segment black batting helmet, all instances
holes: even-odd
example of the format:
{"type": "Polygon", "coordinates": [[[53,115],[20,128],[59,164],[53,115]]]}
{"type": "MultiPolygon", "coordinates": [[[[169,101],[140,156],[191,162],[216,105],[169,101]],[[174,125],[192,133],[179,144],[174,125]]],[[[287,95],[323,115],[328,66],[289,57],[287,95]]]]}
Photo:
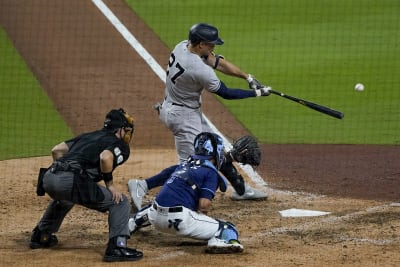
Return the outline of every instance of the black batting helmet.
{"type": "Polygon", "coordinates": [[[194,25],[190,28],[189,35],[189,40],[190,40],[192,44],[196,44],[202,41],[215,44],[217,45],[221,45],[225,42],[223,40],[219,38],[218,33],[218,29],[215,27],[211,25],[204,23],[199,23],[194,25]]]}

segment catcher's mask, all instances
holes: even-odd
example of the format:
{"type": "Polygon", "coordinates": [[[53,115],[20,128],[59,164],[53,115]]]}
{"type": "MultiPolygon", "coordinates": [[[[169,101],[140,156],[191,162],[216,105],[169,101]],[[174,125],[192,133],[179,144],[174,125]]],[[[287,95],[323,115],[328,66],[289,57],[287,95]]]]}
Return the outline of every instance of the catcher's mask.
{"type": "Polygon", "coordinates": [[[107,113],[104,123],[104,128],[111,131],[116,132],[120,129],[123,128],[126,134],[122,137],[125,143],[129,144],[133,136],[134,128],[134,118],[126,112],[125,113],[124,109],[120,108],[121,109],[114,109],[107,113]]]}
{"type": "Polygon", "coordinates": [[[196,136],[194,142],[194,146],[195,154],[197,158],[204,159],[214,159],[217,169],[221,169],[220,168],[224,160],[224,147],[222,138],[218,135],[213,133],[206,132],[202,132],[196,136]]]}

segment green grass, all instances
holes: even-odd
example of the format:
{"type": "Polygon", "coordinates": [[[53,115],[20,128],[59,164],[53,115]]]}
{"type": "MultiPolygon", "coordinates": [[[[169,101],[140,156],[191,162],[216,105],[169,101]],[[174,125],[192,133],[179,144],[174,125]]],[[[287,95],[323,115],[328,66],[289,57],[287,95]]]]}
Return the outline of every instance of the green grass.
{"type": "MultiPolygon", "coordinates": [[[[279,91],[340,110],[346,114],[343,120],[335,119],[274,95],[268,97],[235,101],[221,100],[237,119],[261,141],[266,143],[377,144],[400,144],[400,75],[400,15],[400,2],[396,0],[346,0],[328,1],[306,0],[302,1],[290,0],[273,1],[269,0],[248,1],[228,0],[215,1],[205,0],[198,2],[182,0],[178,1],[154,0],[150,1],[126,0],[171,49],[179,41],[186,38],[190,26],[201,21],[217,25],[226,44],[217,48],[216,52],[225,56],[243,69],[253,74],[264,83],[279,91]],[[366,85],[365,92],[356,92],[353,88],[358,81],[366,85]]],[[[48,155],[53,145],[72,136],[72,132],[67,126],[2,29],[0,27],[0,110],[3,115],[0,119],[0,160],[15,158],[48,155]]],[[[243,81],[218,74],[229,87],[246,88],[247,84],[243,81]]]]}
{"type": "Polygon", "coordinates": [[[51,148],[56,144],[67,138],[72,136],[71,130],[67,127],[36,79],[34,77],[9,40],[1,27],[0,30],[0,111],[2,115],[0,118],[0,160],[45,155],[50,155],[51,148]]]}
{"type": "MultiPolygon", "coordinates": [[[[262,141],[269,143],[322,143],[345,144],[400,144],[400,89],[400,37],[399,33],[400,21],[400,2],[396,0],[345,0],[329,1],[315,0],[297,1],[293,0],[225,1],[171,1],[155,0],[151,1],[125,0],[134,9],[171,49],[179,41],[186,38],[190,25],[199,22],[206,22],[216,25],[225,44],[217,48],[216,52],[225,56],[244,70],[253,74],[264,83],[270,85],[276,90],[340,110],[346,114],[343,120],[332,118],[277,96],[236,101],[221,100],[240,122],[262,141]],[[364,83],[366,87],[365,92],[356,92],[353,88],[358,81],[364,83]]],[[[244,81],[218,74],[221,79],[230,87],[244,88],[248,85],[244,81]]]]}

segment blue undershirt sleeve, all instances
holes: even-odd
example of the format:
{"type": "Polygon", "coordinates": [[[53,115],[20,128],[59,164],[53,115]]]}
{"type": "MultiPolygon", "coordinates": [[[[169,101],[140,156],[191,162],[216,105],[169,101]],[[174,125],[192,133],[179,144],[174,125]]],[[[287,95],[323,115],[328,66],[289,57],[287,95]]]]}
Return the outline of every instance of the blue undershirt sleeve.
{"type": "Polygon", "coordinates": [[[162,186],[169,178],[171,175],[179,165],[174,165],[165,169],[159,173],[153,176],[148,178],[145,180],[147,183],[148,189],[150,190],[153,188],[162,186]]]}
{"type": "Polygon", "coordinates": [[[220,83],[220,87],[219,88],[215,93],[225,99],[242,99],[256,96],[255,92],[253,90],[237,89],[231,88],[227,88],[225,84],[221,81],[220,83]]]}

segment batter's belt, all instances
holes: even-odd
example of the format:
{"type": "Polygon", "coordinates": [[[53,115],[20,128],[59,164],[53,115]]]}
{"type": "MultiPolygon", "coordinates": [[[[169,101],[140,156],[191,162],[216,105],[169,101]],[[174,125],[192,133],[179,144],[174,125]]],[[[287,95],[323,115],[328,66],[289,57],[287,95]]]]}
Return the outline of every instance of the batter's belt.
{"type": "Polygon", "coordinates": [[[192,107],[182,104],[170,101],[169,99],[168,101],[166,96],[164,99],[164,101],[171,104],[172,105],[183,107],[186,107],[192,109],[196,109],[200,108],[201,104],[197,107],[192,107]]]}

